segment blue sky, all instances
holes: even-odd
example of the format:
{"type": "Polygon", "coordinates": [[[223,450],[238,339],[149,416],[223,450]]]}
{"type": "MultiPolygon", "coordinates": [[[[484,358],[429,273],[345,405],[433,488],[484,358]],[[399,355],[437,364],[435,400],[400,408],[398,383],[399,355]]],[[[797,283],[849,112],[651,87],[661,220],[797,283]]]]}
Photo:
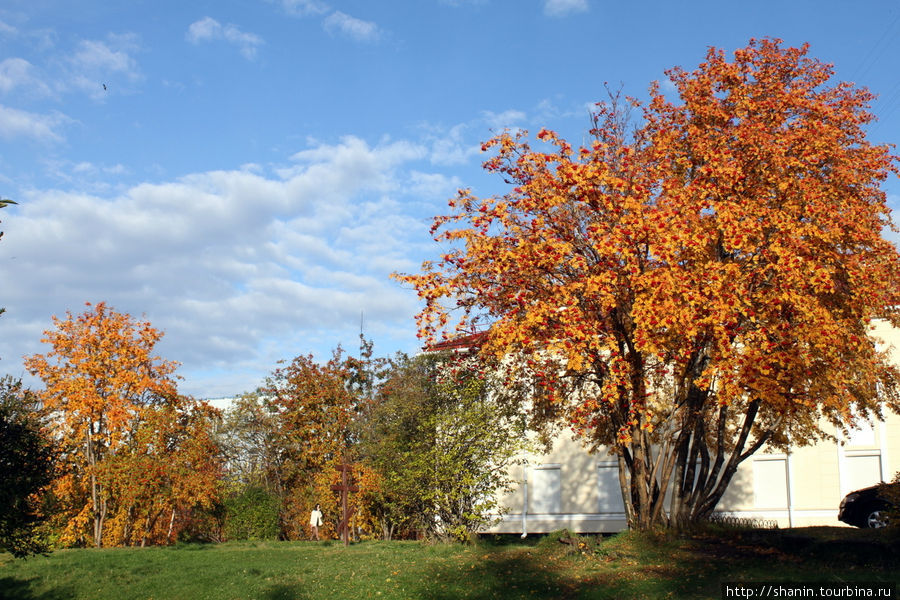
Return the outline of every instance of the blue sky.
{"type": "MultiPolygon", "coordinates": [[[[327,0],[108,1],[6,0],[0,8],[0,195],[20,203],[1,212],[0,267],[0,372],[23,375],[21,356],[47,350],[39,341],[54,315],[82,312],[85,302],[105,301],[166,331],[158,353],[181,364],[182,392],[206,398],[254,389],[279,360],[309,353],[325,358],[338,343],[355,353],[361,316],[379,354],[416,350],[416,295],[387,278],[392,271],[412,271],[440,251],[427,235],[429,222],[459,187],[472,187],[479,195],[503,192],[502,182],[481,173],[480,143],[505,127],[553,128],[578,143],[589,126],[588,106],[604,97],[604,81],[638,97],[671,66],[696,67],[710,45],[733,51],[753,37],[782,37],[789,45],[811,44],[811,55],[835,64],[836,79],[854,81],[880,95],[872,108],[881,120],[869,129],[874,142],[900,142],[900,3],[893,1],[617,2],[594,0],[401,0],[384,2],[327,0]]],[[[900,206],[900,186],[896,179],[886,186],[894,210],[900,206]]]]}

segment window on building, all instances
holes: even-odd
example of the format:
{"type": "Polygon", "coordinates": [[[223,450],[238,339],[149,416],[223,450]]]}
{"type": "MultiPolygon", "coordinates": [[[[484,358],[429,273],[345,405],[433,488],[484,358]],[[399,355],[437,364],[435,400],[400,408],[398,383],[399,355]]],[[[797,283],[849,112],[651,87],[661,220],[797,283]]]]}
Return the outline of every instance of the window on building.
{"type": "Polygon", "coordinates": [[[786,509],[788,505],[788,489],[786,461],[785,456],[770,456],[762,455],[753,460],[753,476],[754,504],[756,508],[765,509],[786,509]]]}
{"type": "Polygon", "coordinates": [[[548,514],[561,513],[561,469],[559,465],[545,465],[532,468],[530,474],[529,505],[529,512],[540,514],[548,514]]]}
{"type": "Polygon", "coordinates": [[[599,494],[598,513],[622,513],[625,511],[619,481],[618,462],[606,462],[598,464],[598,490],[599,494]]]}
{"type": "Polygon", "coordinates": [[[881,457],[880,454],[868,453],[855,453],[851,451],[844,458],[844,481],[845,493],[877,484],[882,481],[881,457]]]}
{"type": "Polygon", "coordinates": [[[876,443],[875,431],[871,423],[865,422],[860,422],[856,428],[849,430],[849,436],[846,442],[848,446],[855,447],[874,447],[876,443]]]}

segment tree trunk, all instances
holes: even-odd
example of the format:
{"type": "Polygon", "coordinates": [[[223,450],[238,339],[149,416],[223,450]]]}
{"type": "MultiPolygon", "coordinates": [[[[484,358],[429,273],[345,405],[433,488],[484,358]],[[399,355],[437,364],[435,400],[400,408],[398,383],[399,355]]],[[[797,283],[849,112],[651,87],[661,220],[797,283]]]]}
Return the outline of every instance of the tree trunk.
{"type": "Polygon", "coordinates": [[[626,521],[629,528],[633,527],[635,522],[635,514],[634,505],[632,500],[630,480],[630,468],[623,453],[619,453],[617,457],[618,463],[618,473],[619,483],[625,509],[626,521]]]}
{"type": "Polygon", "coordinates": [[[128,509],[127,514],[127,518],[124,526],[123,537],[123,546],[131,546],[131,539],[133,531],[134,523],[134,505],[130,505],[128,509]]]}
{"type": "Polygon", "coordinates": [[[168,528],[167,537],[167,541],[172,542],[172,537],[174,526],[175,519],[176,515],[176,509],[173,507],[168,528]]]}
{"type": "MultiPolygon", "coordinates": [[[[736,472],[739,464],[761,447],[770,438],[770,431],[761,435],[745,451],[759,407],[759,400],[752,400],[748,404],[735,436],[729,440],[726,426],[729,406],[719,407],[716,421],[704,415],[705,394],[701,394],[698,402],[687,401],[680,429],[672,434],[662,445],[656,458],[652,457],[652,449],[646,439],[633,439],[629,447],[624,448],[620,456],[620,481],[630,527],[642,530],[657,526],[667,526],[679,529],[707,520],[712,514],[736,472]],[[663,506],[670,479],[672,494],[667,516],[663,506]],[[621,472],[624,466],[628,473],[621,472]]],[[[642,434],[632,431],[635,438],[642,434]]]]}
{"type": "Polygon", "coordinates": [[[381,523],[382,531],[382,536],[384,541],[391,541],[394,529],[394,524],[390,522],[386,519],[382,519],[381,523]]]}
{"type": "Polygon", "coordinates": [[[147,516],[145,520],[145,528],[142,534],[141,546],[142,548],[146,546],[147,539],[160,515],[164,511],[160,510],[155,513],[155,514],[147,516]]]}
{"type": "Polygon", "coordinates": [[[93,526],[93,538],[95,547],[101,547],[104,521],[106,510],[106,503],[102,496],[102,488],[98,481],[96,470],[98,461],[95,453],[92,435],[92,423],[87,424],[85,452],[86,451],[90,472],[93,526]]]}
{"type": "Polygon", "coordinates": [[[650,519],[650,498],[649,487],[652,485],[646,463],[647,458],[645,453],[650,450],[645,447],[643,437],[635,426],[632,430],[633,469],[631,481],[632,492],[632,498],[636,498],[637,504],[635,511],[635,520],[637,528],[643,530],[650,529],[653,524],[650,519]]]}

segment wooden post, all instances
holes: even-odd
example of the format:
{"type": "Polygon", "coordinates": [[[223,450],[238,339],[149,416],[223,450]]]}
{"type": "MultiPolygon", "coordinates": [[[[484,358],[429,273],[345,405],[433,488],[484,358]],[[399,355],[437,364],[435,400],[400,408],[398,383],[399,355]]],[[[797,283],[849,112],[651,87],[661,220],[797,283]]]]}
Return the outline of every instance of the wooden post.
{"type": "Polygon", "coordinates": [[[341,484],[331,486],[332,491],[341,491],[341,501],[342,519],[338,527],[345,546],[349,546],[349,521],[352,514],[348,506],[348,496],[349,492],[359,492],[359,487],[352,483],[351,474],[351,465],[344,459],[341,465],[337,466],[335,469],[341,472],[341,484]]]}

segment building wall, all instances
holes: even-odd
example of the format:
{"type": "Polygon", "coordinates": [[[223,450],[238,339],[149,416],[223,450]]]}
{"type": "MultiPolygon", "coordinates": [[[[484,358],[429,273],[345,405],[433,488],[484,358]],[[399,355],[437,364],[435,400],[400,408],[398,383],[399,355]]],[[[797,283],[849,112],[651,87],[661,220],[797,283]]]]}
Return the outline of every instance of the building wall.
{"type": "MultiPolygon", "coordinates": [[[[836,519],[840,500],[850,491],[892,479],[900,469],[900,415],[886,410],[884,422],[863,425],[846,437],[826,424],[825,429],[839,439],[791,449],[788,454],[762,450],[742,463],[717,508],[722,515],[777,522],[779,527],[822,525],[843,525],[836,519]]],[[[527,465],[514,467],[513,475],[518,483],[514,490],[503,498],[502,504],[510,510],[491,532],[504,533],[543,533],[566,528],[579,532],[614,532],[627,528],[619,485],[616,458],[602,451],[591,455],[571,435],[564,433],[557,438],[551,451],[546,454],[527,456],[527,465]]],[[[881,324],[874,333],[891,347],[894,362],[900,366],[900,331],[881,324]]]]}

